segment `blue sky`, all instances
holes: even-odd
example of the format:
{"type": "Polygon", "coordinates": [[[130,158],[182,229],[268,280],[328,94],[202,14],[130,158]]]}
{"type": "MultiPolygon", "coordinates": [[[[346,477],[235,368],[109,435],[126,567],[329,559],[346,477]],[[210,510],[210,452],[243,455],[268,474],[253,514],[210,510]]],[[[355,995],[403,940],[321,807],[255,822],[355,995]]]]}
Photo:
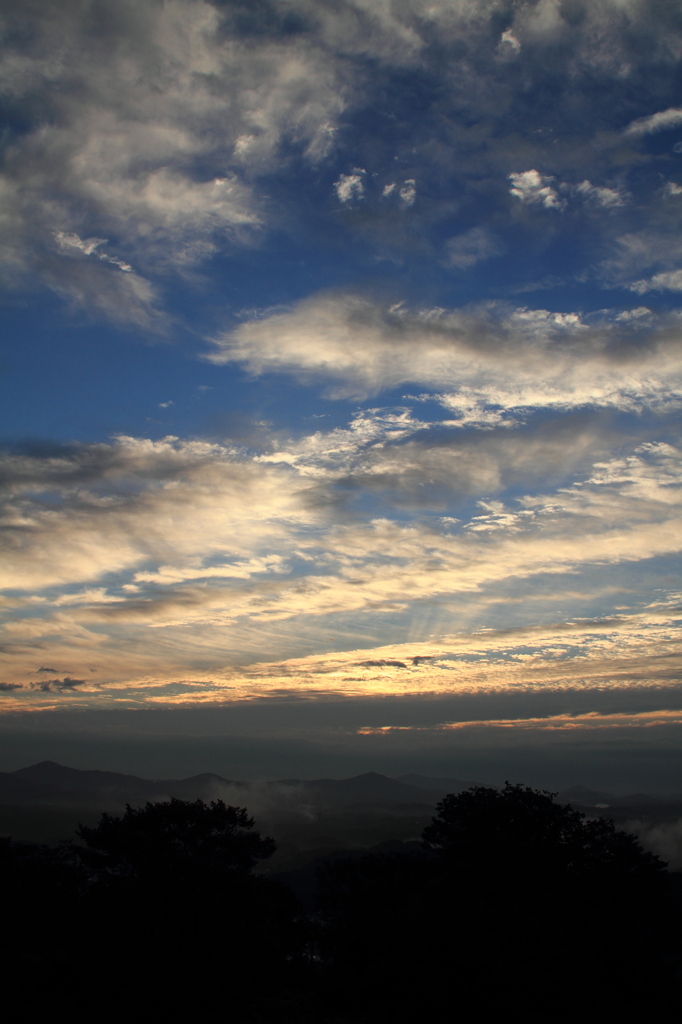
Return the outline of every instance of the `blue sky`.
{"type": "MultiPolygon", "coordinates": [[[[0,197],[3,316],[2,489],[2,728],[48,757],[66,730],[83,764],[99,755],[78,745],[96,719],[111,764],[124,765],[121,711],[165,715],[172,734],[193,736],[195,716],[213,708],[220,725],[203,770],[315,772],[403,766],[444,773],[526,771],[536,777],[679,789],[680,445],[682,290],[682,14],[677,5],[639,0],[402,0],[269,0],[241,2],[74,0],[3,5],[3,158],[0,197]],[[232,762],[225,752],[248,704],[251,756],[232,762]]],[[[202,769],[198,740],[188,767],[202,769]]]]}

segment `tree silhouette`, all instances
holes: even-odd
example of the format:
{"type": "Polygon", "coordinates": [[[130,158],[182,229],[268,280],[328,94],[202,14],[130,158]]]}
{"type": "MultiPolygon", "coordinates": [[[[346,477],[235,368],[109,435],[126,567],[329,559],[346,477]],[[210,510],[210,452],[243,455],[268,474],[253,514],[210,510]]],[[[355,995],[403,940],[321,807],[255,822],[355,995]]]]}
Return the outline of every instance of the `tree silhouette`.
{"type": "Polygon", "coordinates": [[[669,936],[664,901],[664,864],[640,848],[636,839],[602,819],[587,821],[581,813],[555,803],[551,794],[507,783],[502,791],[479,786],[444,798],[423,834],[423,854],[378,855],[328,864],[320,880],[320,913],[323,921],[322,948],[338,999],[369,1007],[368,1019],[395,1023],[423,1014],[425,1000],[432,1016],[452,1014],[454,993],[465,990],[483,1017],[522,1008],[526,1020],[575,1020],[575,1005],[566,1019],[555,994],[577,984],[594,1013],[648,1007],[668,998],[670,981],[663,956],[669,936]]]}
{"type": "Polygon", "coordinates": [[[302,951],[307,935],[296,899],[288,888],[254,870],[276,850],[273,839],[259,835],[246,809],[213,802],[171,800],[127,809],[119,818],[105,813],[95,827],[78,826],[76,842],[52,848],[0,839],[0,899],[4,916],[0,949],[6,974],[20,994],[26,1019],[71,1016],[76,1005],[103,1020],[169,1017],[227,1018],[234,1024],[252,1024],[272,1018],[286,1024],[290,989],[295,1002],[307,982],[302,951]]]}
{"type": "Polygon", "coordinates": [[[438,804],[431,824],[424,829],[422,837],[428,848],[439,853],[452,868],[482,871],[494,869],[506,875],[515,872],[536,877],[560,874],[564,882],[571,876],[585,880],[592,875],[614,882],[625,878],[650,881],[666,868],[656,855],[643,851],[635,836],[616,829],[612,822],[600,817],[589,821],[569,805],[560,805],[554,802],[554,794],[507,782],[502,790],[478,786],[457,794],[449,794],[438,804]]]}
{"type": "Polygon", "coordinates": [[[48,949],[53,959],[74,940],[74,930],[70,925],[70,919],[84,889],[85,878],[66,847],[51,848],[45,845],[15,842],[3,836],[0,840],[0,903],[2,907],[3,927],[0,933],[0,954],[5,962],[16,949],[31,949],[38,933],[41,939],[38,955],[48,949]]]}
{"type": "Polygon", "coordinates": [[[122,819],[105,813],[95,828],[80,826],[75,832],[85,846],[80,855],[99,880],[114,879],[142,882],[156,886],[172,881],[177,884],[210,880],[212,885],[225,880],[226,872],[249,873],[259,861],[272,855],[275,850],[275,842],[252,831],[254,823],[246,809],[226,805],[221,799],[208,805],[200,800],[192,802],[172,798],[169,802],[149,803],[143,808],[135,809],[128,805],[122,819]]]}
{"type": "Polygon", "coordinates": [[[233,1015],[243,1011],[255,995],[276,991],[291,959],[297,957],[304,938],[297,902],[289,890],[268,877],[254,873],[255,866],[274,852],[275,842],[253,830],[254,823],[245,808],[228,806],[221,800],[210,803],[174,799],[137,808],[128,807],[120,818],[104,813],[96,827],[80,826],[76,833],[81,843],[72,847],[88,873],[89,883],[83,912],[87,930],[94,938],[108,979],[113,974],[126,977],[138,1003],[150,1013],[223,1014],[226,987],[231,990],[230,1008],[233,1015]],[[158,983],[151,992],[139,973],[140,963],[154,973],[158,983]],[[178,978],[193,975],[204,978],[201,988],[178,984],[178,978]]]}
{"type": "Polygon", "coordinates": [[[477,786],[441,801],[417,851],[353,856],[328,863],[321,871],[317,919],[306,925],[292,893],[258,870],[275,849],[272,839],[259,835],[245,808],[176,800],[127,809],[120,818],[104,813],[96,827],[78,827],[78,843],[54,849],[0,840],[0,887],[6,972],[23,991],[27,1018],[67,1013],[77,990],[81,1003],[102,1018],[178,1016],[224,1017],[237,1024],[406,1024],[422,1017],[451,1020],[464,1005],[485,1019],[520,1010],[525,1020],[546,1022],[668,1014],[680,997],[668,970],[679,951],[666,901],[667,874],[659,860],[641,849],[636,839],[602,818],[589,820],[548,793],[509,783],[501,790],[477,786]],[[312,927],[322,960],[316,966],[302,953],[312,927]]]}

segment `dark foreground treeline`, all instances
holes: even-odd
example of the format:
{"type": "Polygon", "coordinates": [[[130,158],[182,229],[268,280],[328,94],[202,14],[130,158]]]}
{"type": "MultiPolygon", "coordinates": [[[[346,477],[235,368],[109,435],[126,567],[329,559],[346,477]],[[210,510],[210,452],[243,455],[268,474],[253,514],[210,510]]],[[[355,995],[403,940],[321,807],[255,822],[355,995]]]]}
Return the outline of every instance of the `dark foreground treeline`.
{"type": "Polygon", "coordinates": [[[305,912],[288,886],[253,869],[274,851],[274,842],[257,834],[245,809],[176,800],[128,810],[121,819],[103,815],[97,828],[79,828],[77,842],[55,849],[1,841],[2,962],[7,996],[12,991],[20,1008],[14,1019],[199,1019],[258,1024],[348,1024],[490,1018],[502,1014],[533,1021],[628,1020],[658,1013],[677,1014],[680,1001],[680,877],[603,818],[591,821],[543,793],[508,784],[502,791],[478,787],[445,798],[424,833],[422,850],[338,859],[320,868],[315,910],[305,912]]]}

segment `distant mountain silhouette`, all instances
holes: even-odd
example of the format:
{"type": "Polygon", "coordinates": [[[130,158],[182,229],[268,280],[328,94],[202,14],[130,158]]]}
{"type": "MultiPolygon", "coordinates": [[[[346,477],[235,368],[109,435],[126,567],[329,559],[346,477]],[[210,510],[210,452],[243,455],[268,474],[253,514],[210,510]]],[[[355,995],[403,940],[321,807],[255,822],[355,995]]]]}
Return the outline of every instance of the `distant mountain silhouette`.
{"type": "MultiPolygon", "coordinates": [[[[333,779],[305,780],[291,779],[279,780],[269,785],[276,786],[294,786],[315,805],[331,807],[370,805],[421,805],[433,803],[432,794],[422,786],[414,785],[373,772],[369,772],[348,779],[338,780],[333,779]]],[[[439,794],[444,795],[447,790],[436,789],[439,794]]]]}
{"type": "Polygon", "coordinates": [[[50,802],[59,796],[59,790],[49,784],[34,782],[29,779],[25,779],[16,773],[0,773],[0,802],[11,804],[38,803],[50,802]]]}
{"type": "Polygon", "coordinates": [[[176,797],[180,799],[215,799],[225,787],[245,787],[247,783],[224,779],[217,775],[206,773],[188,779],[174,780],[148,780],[132,775],[94,770],[77,770],[49,760],[9,773],[0,773],[0,802],[7,804],[52,804],[100,807],[105,808],[113,804],[136,804],[176,797]]]}
{"type": "Polygon", "coordinates": [[[577,804],[588,807],[610,807],[618,798],[608,792],[597,791],[581,785],[576,785],[560,792],[558,795],[559,802],[566,803],[577,804]]]}
{"type": "Polygon", "coordinates": [[[61,765],[50,760],[46,760],[25,768],[19,769],[12,774],[35,783],[82,788],[102,787],[108,785],[120,786],[121,782],[135,784],[141,780],[135,776],[97,770],[80,770],[61,765]]]}
{"type": "MultiPolygon", "coordinates": [[[[215,774],[206,773],[185,779],[150,780],[127,774],[95,770],[78,770],[49,760],[9,773],[0,773],[0,804],[50,804],[105,807],[126,803],[137,804],[171,798],[209,800],[225,796],[225,790],[237,790],[240,801],[248,802],[251,783],[227,779],[215,774]]],[[[328,779],[308,780],[289,778],[259,784],[260,791],[279,793],[283,802],[303,802],[314,807],[336,808],[390,806],[426,806],[430,808],[448,792],[459,791],[471,784],[453,779],[433,779],[416,775],[396,779],[374,772],[370,772],[346,779],[328,779]]]]}
{"type": "MultiPolygon", "coordinates": [[[[97,770],[79,770],[50,761],[44,761],[13,772],[0,773],[0,804],[7,806],[35,806],[39,805],[89,808],[102,810],[175,798],[187,800],[225,798],[229,802],[248,805],[253,802],[257,790],[260,798],[268,797],[274,808],[303,804],[317,810],[344,811],[353,809],[369,811],[374,808],[426,808],[430,810],[448,793],[460,792],[477,783],[453,778],[442,778],[408,774],[393,778],[374,772],[365,773],[349,778],[308,780],[292,778],[254,784],[240,780],[231,780],[212,773],[205,773],[184,779],[149,780],[133,775],[97,770]]],[[[597,807],[619,808],[679,802],[680,797],[663,798],[639,794],[619,796],[581,786],[575,786],[560,793],[558,801],[588,808],[597,807]]]]}

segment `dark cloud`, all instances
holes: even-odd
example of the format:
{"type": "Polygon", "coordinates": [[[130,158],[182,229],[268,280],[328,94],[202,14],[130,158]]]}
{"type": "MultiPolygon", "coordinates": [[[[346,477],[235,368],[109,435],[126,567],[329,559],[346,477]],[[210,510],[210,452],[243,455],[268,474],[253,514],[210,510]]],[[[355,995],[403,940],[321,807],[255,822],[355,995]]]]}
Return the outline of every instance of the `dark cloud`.
{"type": "Polygon", "coordinates": [[[75,679],[67,676],[62,679],[55,678],[32,684],[32,688],[41,692],[58,693],[73,691],[79,687],[86,684],[86,680],[82,679],[75,679]]]}
{"type": "Polygon", "coordinates": [[[146,486],[151,481],[161,482],[172,479],[211,460],[220,449],[209,445],[177,445],[163,442],[140,449],[128,444],[129,439],[123,438],[110,443],[58,445],[52,446],[50,442],[32,441],[0,449],[0,489],[13,493],[19,490],[36,488],[50,490],[56,494],[86,486],[108,485],[119,491],[122,501],[129,497],[133,501],[140,486],[146,486]]]}

